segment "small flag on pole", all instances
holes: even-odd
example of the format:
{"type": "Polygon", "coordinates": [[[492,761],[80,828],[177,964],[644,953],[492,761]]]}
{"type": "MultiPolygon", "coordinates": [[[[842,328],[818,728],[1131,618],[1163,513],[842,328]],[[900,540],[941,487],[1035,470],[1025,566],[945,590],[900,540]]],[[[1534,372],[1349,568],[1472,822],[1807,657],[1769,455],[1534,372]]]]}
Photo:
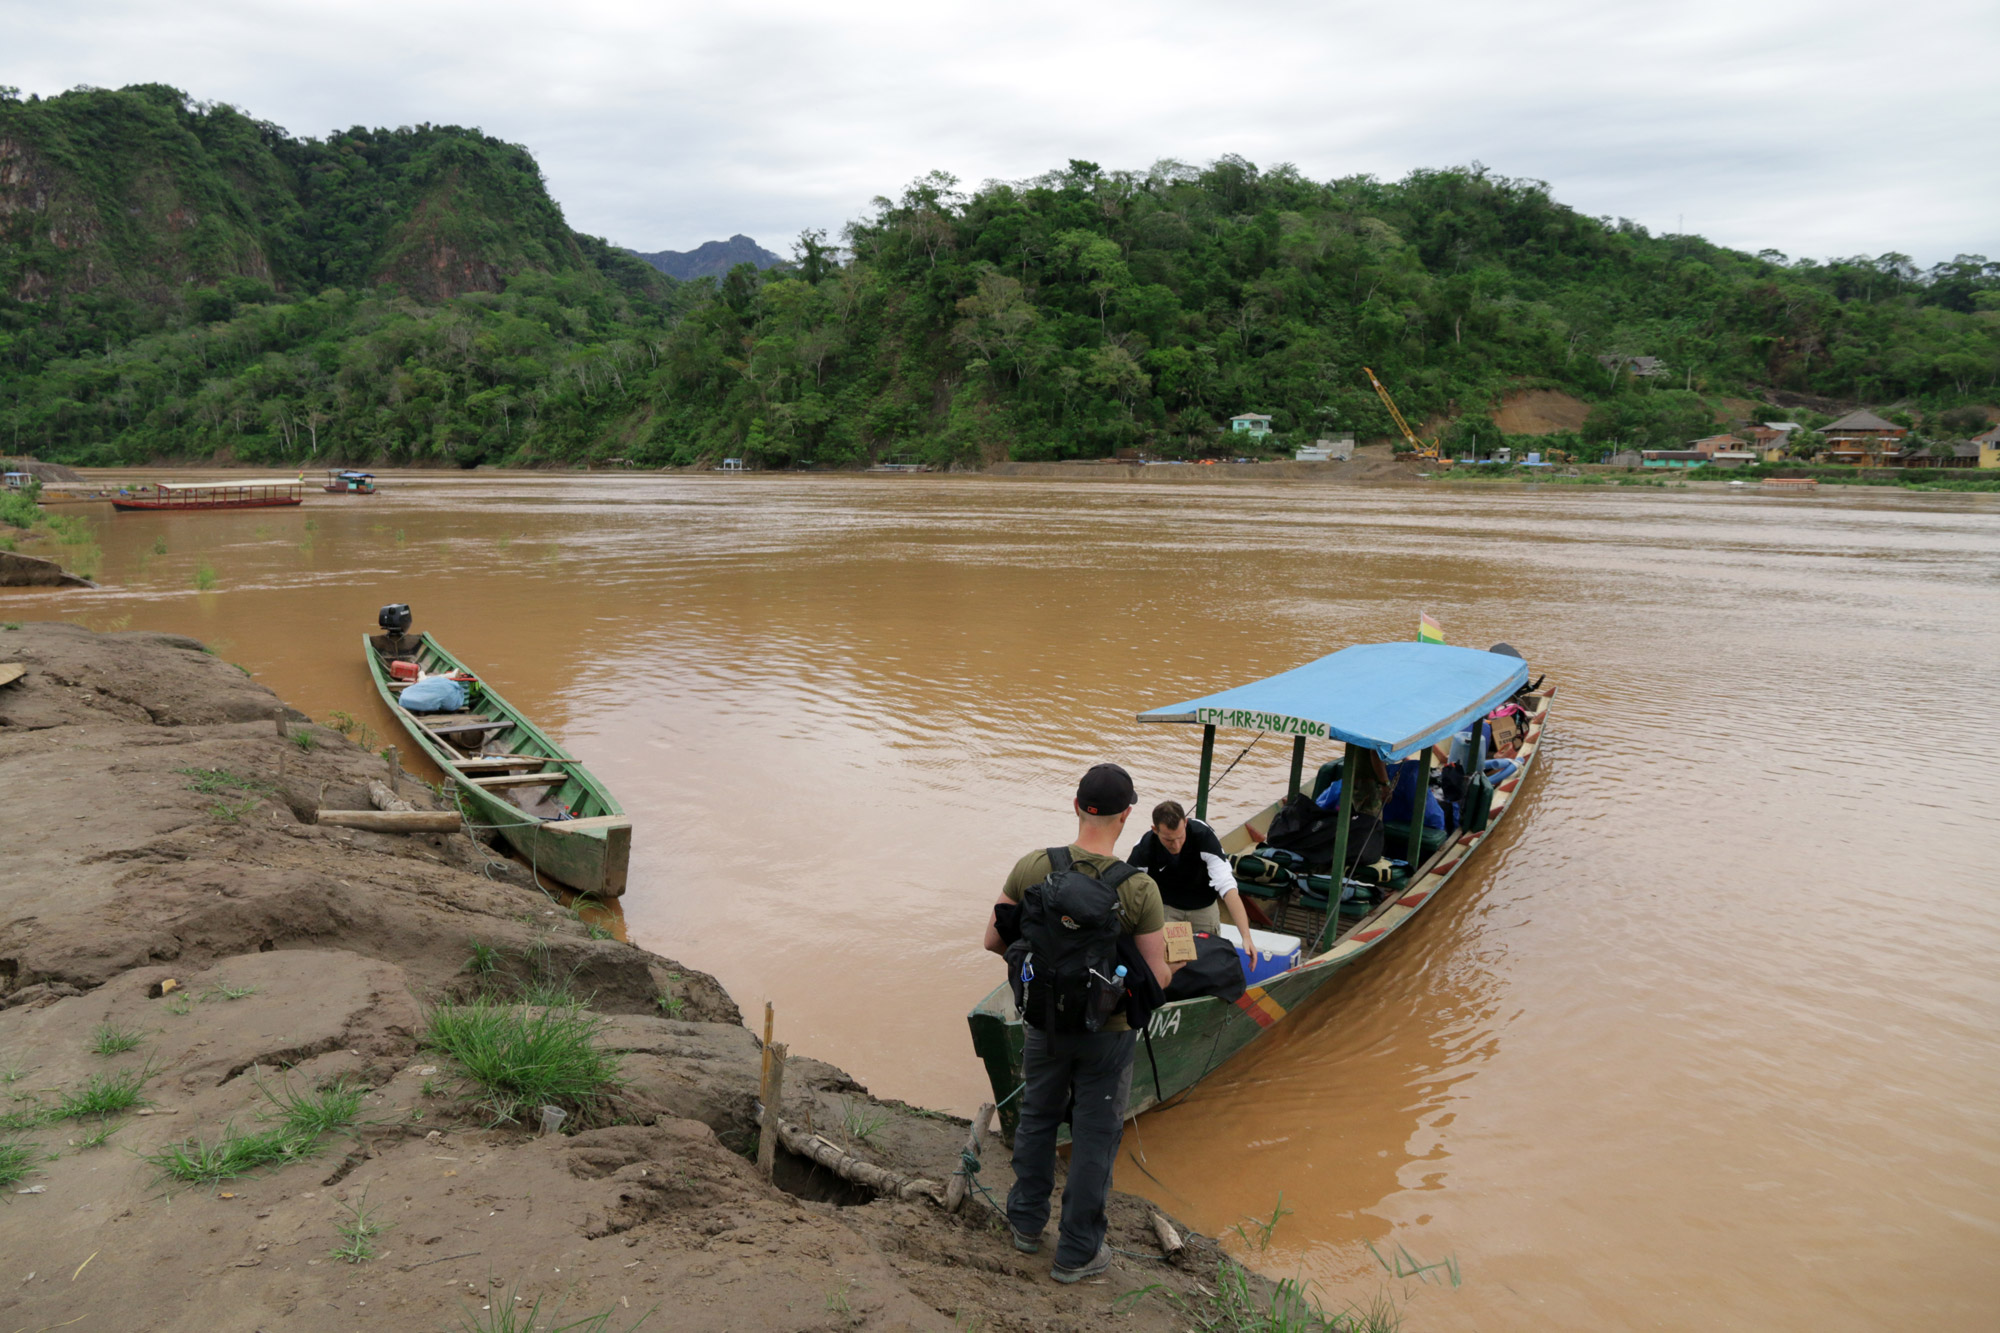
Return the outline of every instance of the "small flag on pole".
{"type": "Polygon", "coordinates": [[[1420,612],[1420,623],[1418,641],[1422,643],[1444,644],[1445,640],[1441,627],[1427,612],[1420,612]]]}

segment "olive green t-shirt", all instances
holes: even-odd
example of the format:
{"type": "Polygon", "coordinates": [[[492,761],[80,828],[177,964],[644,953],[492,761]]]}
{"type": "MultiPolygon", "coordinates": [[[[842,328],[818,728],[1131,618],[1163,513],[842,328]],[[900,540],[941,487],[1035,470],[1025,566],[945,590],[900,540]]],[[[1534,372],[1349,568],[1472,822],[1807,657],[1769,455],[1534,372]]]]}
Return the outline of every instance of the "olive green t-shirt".
{"type": "MultiPolygon", "coordinates": [[[[1157,883],[1142,871],[1128,877],[1117,887],[1120,919],[1128,934],[1143,935],[1162,930],[1165,923],[1164,909],[1157,883]]],[[[1042,848],[1021,858],[1008,876],[1002,891],[1009,900],[1018,903],[1023,899],[1026,889],[1046,879],[1051,868],[1047,850],[1042,848]]],[[[1073,844],[1069,848],[1075,869],[1099,878],[1120,858],[1088,852],[1073,844]]],[[[1130,1026],[1120,1011],[1107,1018],[1101,1031],[1126,1031],[1130,1026]]]]}

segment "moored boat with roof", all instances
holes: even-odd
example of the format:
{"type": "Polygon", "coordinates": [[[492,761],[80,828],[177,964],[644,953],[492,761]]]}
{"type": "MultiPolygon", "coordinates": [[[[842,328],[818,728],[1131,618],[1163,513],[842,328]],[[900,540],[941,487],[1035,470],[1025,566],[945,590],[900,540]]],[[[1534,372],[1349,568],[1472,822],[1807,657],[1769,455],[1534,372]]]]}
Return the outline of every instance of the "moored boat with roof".
{"type": "MultiPolygon", "coordinates": [[[[1200,725],[1203,739],[1194,816],[1205,820],[1218,727],[1293,736],[1289,792],[1221,836],[1253,923],[1255,952],[1244,954],[1246,983],[1241,993],[1171,1000],[1154,1012],[1133,1071],[1129,1114],[1136,1114],[1184,1093],[1297,1008],[1338,973],[1361,960],[1439,895],[1507,814],[1539,751],[1556,688],[1529,684],[1527,663],[1504,644],[1485,652],[1433,643],[1358,644],[1274,677],[1138,715],[1139,722],[1200,725]],[[1309,739],[1340,744],[1340,757],[1322,773],[1340,776],[1329,875],[1252,873],[1284,859],[1267,854],[1275,822],[1300,797],[1309,739]],[[1362,765],[1371,755],[1389,765],[1412,761],[1416,794],[1407,826],[1378,828],[1407,855],[1398,874],[1385,858],[1366,868],[1351,865],[1349,846],[1362,765]],[[1449,744],[1468,781],[1441,830],[1426,831],[1434,748],[1449,744]],[[1498,758],[1487,752],[1497,734],[1508,738],[1498,758]]],[[[1021,1084],[1025,1032],[1005,982],[968,1014],[971,1033],[1008,1129],[1013,1124],[1011,1096],[1021,1084]]]]}

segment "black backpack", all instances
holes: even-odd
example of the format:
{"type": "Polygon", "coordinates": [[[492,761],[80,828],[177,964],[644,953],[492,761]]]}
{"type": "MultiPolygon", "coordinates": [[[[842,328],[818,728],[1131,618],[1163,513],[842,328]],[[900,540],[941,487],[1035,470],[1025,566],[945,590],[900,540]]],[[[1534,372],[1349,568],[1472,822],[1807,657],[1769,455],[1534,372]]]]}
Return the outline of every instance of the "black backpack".
{"type": "Polygon", "coordinates": [[[1111,864],[1101,880],[1075,867],[1067,847],[1049,849],[1050,872],[1042,882],[1027,889],[1020,904],[1019,937],[1006,951],[1010,982],[1019,1011],[1027,1024],[1046,1032],[1077,1033],[1099,1031],[1105,1019],[1125,1002],[1124,989],[1114,984],[1122,928],[1117,887],[1138,871],[1122,861],[1111,864]]]}
{"type": "Polygon", "coordinates": [[[1339,826],[1338,811],[1320,809],[1312,798],[1301,792],[1293,795],[1274,819],[1264,840],[1266,846],[1294,852],[1302,858],[1310,869],[1320,870],[1330,867],[1339,826]]]}

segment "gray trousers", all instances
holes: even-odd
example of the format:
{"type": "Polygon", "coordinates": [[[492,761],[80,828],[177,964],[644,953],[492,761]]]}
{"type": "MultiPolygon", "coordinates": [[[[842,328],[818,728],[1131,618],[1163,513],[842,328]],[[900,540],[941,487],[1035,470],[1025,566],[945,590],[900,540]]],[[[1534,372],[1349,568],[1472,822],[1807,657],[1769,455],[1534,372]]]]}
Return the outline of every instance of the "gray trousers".
{"type": "Polygon", "coordinates": [[[1049,1034],[1030,1027],[1026,1032],[1022,1102],[1012,1163],[1016,1179],[1008,1198],[1008,1218],[1016,1232],[1038,1237],[1049,1221],[1059,1126],[1074,1094],[1071,1128],[1072,1152],[1065,1186],[1055,1264],[1065,1268],[1081,1267],[1095,1257],[1107,1231],[1105,1207],[1121,1137],[1138,1034],[1132,1031],[1049,1034]]]}

